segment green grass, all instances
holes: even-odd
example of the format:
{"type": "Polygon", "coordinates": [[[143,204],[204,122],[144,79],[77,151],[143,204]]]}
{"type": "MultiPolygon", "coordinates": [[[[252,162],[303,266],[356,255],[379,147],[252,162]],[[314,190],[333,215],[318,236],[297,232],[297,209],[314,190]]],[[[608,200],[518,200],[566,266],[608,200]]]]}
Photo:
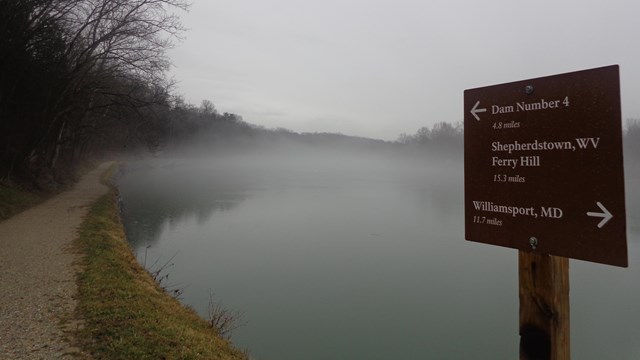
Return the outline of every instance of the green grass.
{"type": "Polygon", "coordinates": [[[22,190],[18,188],[5,186],[0,184],[0,220],[4,220],[43,201],[47,199],[47,197],[39,194],[22,190]]]}
{"type": "MultiPolygon", "coordinates": [[[[80,230],[80,235],[75,244],[83,256],[82,269],[78,277],[79,291],[78,315],[85,323],[78,336],[83,349],[97,359],[247,359],[246,355],[233,347],[228,341],[218,336],[215,330],[192,310],[183,306],[156,284],[148,272],[138,264],[126,240],[115,204],[115,190],[111,189],[110,193],[100,198],[92,207],[80,230]]],[[[103,180],[111,176],[106,173],[103,180]]]]}

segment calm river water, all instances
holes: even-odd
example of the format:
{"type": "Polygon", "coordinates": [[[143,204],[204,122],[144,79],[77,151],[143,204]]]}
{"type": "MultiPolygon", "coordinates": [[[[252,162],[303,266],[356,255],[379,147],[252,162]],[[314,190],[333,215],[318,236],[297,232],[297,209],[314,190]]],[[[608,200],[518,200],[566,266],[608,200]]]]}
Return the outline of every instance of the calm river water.
{"type": "MultiPolygon", "coordinates": [[[[157,160],[126,164],[119,179],[126,232],[140,262],[155,271],[167,261],[172,263],[163,270],[170,277],[163,283],[185,290],[180,299],[206,317],[210,293],[227,308],[243,312],[244,325],[233,332],[232,341],[258,360],[514,359],[518,358],[518,306],[517,251],[464,241],[462,162],[444,161],[433,163],[404,161],[391,157],[306,153],[290,160],[277,154],[256,156],[252,154],[185,160],[157,160]]],[[[629,269],[571,260],[571,338],[573,359],[640,359],[640,221],[638,177],[627,174],[629,269]]]]}

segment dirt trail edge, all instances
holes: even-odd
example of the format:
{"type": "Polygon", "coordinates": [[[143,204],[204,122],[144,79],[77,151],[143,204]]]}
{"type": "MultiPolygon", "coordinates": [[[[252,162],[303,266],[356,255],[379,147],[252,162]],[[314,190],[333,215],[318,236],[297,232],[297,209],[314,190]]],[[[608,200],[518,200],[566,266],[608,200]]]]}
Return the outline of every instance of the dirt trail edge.
{"type": "Polygon", "coordinates": [[[77,230],[93,201],[107,192],[108,188],[100,183],[100,176],[111,163],[104,163],[85,176],[70,190],[0,223],[0,359],[76,359],[81,352],[70,343],[68,330],[74,330],[80,324],[71,320],[76,306],[76,264],[80,257],[72,252],[72,242],[77,236],[77,230]]]}

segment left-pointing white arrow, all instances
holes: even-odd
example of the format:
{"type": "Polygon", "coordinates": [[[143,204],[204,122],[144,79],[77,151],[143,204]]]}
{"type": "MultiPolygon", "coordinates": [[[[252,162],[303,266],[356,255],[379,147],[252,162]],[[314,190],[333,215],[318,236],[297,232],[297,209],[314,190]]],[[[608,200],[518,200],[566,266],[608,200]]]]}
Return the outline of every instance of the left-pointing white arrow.
{"type": "Polygon", "coordinates": [[[587,215],[591,217],[602,217],[602,219],[598,225],[597,226],[598,228],[602,228],[613,216],[600,202],[596,202],[599,208],[603,211],[602,213],[594,212],[587,212],[587,215]]]}
{"type": "Polygon", "coordinates": [[[477,101],[474,106],[471,110],[471,114],[476,118],[476,120],[480,121],[480,119],[477,113],[482,112],[486,112],[487,110],[486,108],[482,108],[478,109],[478,107],[480,103],[480,101],[477,101]]]}

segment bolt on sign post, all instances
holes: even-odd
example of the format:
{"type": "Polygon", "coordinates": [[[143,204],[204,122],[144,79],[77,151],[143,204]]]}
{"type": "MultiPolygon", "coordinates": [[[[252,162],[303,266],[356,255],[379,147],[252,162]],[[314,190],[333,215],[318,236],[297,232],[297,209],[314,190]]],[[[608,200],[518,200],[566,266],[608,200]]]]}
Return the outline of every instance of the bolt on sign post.
{"type": "Polygon", "coordinates": [[[569,290],[568,257],[627,268],[627,253],[619,73],[619,67],[615,65],[605,67],[465,90],[464,95],[465,236],[466,240],[519,249],[520,359],[569,359],[569,290]]]}

